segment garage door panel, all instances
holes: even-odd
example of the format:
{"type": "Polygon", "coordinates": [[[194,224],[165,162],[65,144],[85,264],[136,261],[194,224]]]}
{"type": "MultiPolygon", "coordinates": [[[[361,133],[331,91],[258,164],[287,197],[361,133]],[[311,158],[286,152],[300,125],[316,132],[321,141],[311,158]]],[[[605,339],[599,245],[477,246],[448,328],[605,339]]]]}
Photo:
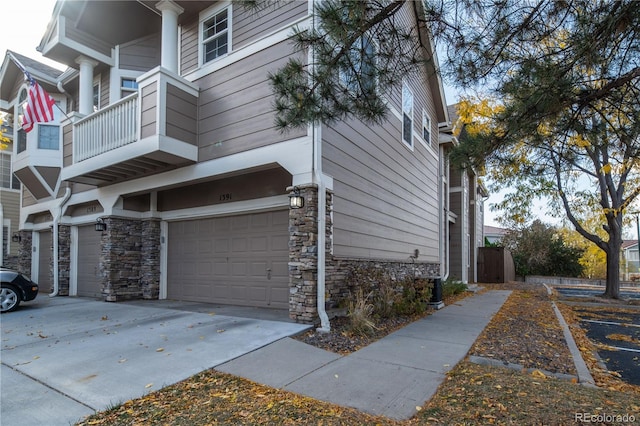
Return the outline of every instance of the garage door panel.
{"type": "Polygon", "coordinates": [[[102,233],[96,232],[93,225],[84,226],[78,227],[77,285],[77,295],[85,297],[100,297],[102,291],[101,286],[102,286],[99,268],[99,259],[101,247],[101,241],[102,233]]]}
{"type": "Polygon", "coordinates": [[[168,271],[168,297],[176,299],[256,306],[268,306],[284,308],[288,307],[288,211],[258,213],[220,218],[194,220],[169,224],[168,254],[169,258],[168,271]],[[199,266],[197,277],[186,271],[194,260],[199,264],[206,264],[210,269],[199,266]],[[206,287],[209,291],[200,290],[196,291],[186,290],[195,279],[203,281],[198,287],[206,287]],[[188,229],[197,229],[196,233],[188,234],[181,231],[188,222],[188,229]],[[194,253],[187,251],[187,247],[201,247],[194,253]],[[271,269],[271,280],[267,276],[267,269],[271,269]],[[276,227],[275,223],[282,225],[276,227]]]}

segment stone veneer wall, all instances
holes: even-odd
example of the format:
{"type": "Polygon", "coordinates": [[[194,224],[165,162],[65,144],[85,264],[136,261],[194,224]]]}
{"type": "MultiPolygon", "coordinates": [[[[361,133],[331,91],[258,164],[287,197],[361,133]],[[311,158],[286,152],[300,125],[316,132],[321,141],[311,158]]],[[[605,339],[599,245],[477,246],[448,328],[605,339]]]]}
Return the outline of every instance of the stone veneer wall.
{"type": "Polygon", "coordinates": [[[141,236],[142,240],[140,264],[140,285],[142,292],[143,299],[156,299],[159,297],[160,283],[160,250],[161,244],[160,219],[151,219],[149,220],[143,220],[141,224],[141,236]]]}
{"type": "Polygon", "coordinates": [[[17,263],[17,267],[18,271],[28,276],[31,276],[32,250],[32,231],[20,231],[21,241],[19,246],[18,253],[19,258],[17,263]]]}
{"type": "MultiPolygon", "coordinates": [[[[58,294],[64,296],[69,296],[70,280],[70,260],[71,256],[70,243],[70,235],[71,227],[67,225],[59,225],[58,230],[58,294]]],[[[52,271],[53,269],[53,265],[51,265],[52,271]]]]}
{"type": "MultiPolygon", "coordinates": [[[[305,199],[305,206],[300,209],[290,209],[289,214],[289,268],[290,284],[289,317],[297,322],[319,324],[316,299],[317,295],[317,186],[299,186],[300,193],[305,199]]],[[[326,236],[325,295],[326,301],[325,305],[327,310],[341,307],[354,289],[347,280],[351,268],[362,264],[366,264],[385,269],[393,279],[401,280],[407,276],[435,277],[439,275],[440,264],[411,262],[408,255],[407,261],[338,258],[331,255],[332,221],[333,194],[328,190],[327,195],[326,224],[326,236]]]]}
{"type": "Polygon", "coordinates": [[[140,283],[141,273],[142,222],[139,220],[110,217],[104,219],[108,229],[103,233],[102,239],[100,261],[100,269],[102,276],[102,293],[106,301],[116,301],[143,297],[140,283]]]}

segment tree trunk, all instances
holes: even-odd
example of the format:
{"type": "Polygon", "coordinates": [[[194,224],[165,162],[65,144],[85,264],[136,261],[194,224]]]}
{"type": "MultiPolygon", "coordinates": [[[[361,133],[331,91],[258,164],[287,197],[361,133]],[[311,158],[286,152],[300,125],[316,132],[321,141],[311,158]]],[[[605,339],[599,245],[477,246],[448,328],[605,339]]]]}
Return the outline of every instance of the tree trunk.
{"type": "Polygon", "coordinates": [[[609,235],[608,249],[606,252],[606,258],[607,262],[606,269],[607,272],[606,277],[606,288],[603,296],[608,298],[619,299],[620,295],[620,272],[619,268],[620,262],[620,253],[622,242],[622,237],[620,233],[616,232],[610,232],[609,235]]]}

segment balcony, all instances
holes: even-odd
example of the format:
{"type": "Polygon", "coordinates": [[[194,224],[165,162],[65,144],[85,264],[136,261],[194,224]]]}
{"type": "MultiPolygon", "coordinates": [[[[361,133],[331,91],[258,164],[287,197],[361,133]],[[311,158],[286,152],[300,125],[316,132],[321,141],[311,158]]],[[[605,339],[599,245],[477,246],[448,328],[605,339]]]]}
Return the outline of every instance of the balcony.
{"type": "Polygon", "coordinates": [[[198,157],[197,138],[197,115],[198,87],[163,68],[158,67],[138,78],[138,92],[85,117],[75,116],[63,124],[64,166],[61,173],[61,180],[102,186],[162,172],[196,162],[198,157]]]}

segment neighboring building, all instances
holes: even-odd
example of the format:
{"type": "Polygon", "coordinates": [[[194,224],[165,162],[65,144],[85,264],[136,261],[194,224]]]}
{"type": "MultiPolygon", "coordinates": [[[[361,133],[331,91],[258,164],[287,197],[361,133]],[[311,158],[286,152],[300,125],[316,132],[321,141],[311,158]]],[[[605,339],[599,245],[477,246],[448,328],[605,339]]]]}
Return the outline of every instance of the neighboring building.
{"type": "Polygon", "coordinates": [[[508,231],[507,229],[493,226],[484,225],[483,229],[484,235],[485,240],[491,244],[496,244],[501,242],[503,237],[505,236],[508,231]]]}
{"type": "Polygon", "coordinates": [[[640,280],[640,260],[638,248],[638,240],[624,240],[621,248],[622,252],[622,258],[620,263],[622,279],[626,281],[636,281],[640,280]]]}
{"type": "MultiPolygon", "coordinates": [[[[50,285],[54,294],[95,297],[111,302],[134,298],[173,299],[289,309],[292,320],[317,323],[324,309],[339,305],[350,289],[344,278],[351,266],[370,261],[393,270],[395,275],[445,276],[452,270],[464,281],[473,280],[478,229],[482,229],[482,194],[474,175],[452,174],[446,161],[447,147],[453,142],[441,81],[432,65],[393,88],[388,122],[381,126],[369,126],[356,119],[282,134],[275,129],[268,73],[283,65],[293,52],[289,39],[293,27],[310,25],[314,1],[286,2],[257,14],[232,1],[59,1],[38,50],[70,68],[52,80],[35,75],[67,114],[57,114],[58,121],[39,125],[26,136],[26,150],[14,149],[13,170],[22,183],[20,226],[22,255],[20,268],[40,280],[47,264],[51,265],[50,285]],[[289,208],[289,196],[298,190],[305,202],[301,209],[289,208]]],[[[20,137],[20,97],[27,85],[14,60],[6,57],[0,72],[2,110],[15,115],[14,136],[20,137]]],[[[406,3],[405,18],[415,20],[421,5],[406,3]]]]}
{"type": "Polygon", "coordinates": [[[15,267],[17,264],[18,252],[18,246],[17,241],[12,241],[11,236],[19,230],[20,182],[13,176],[12,169],[13,137],[12,116],[3,116],[2,133],[9,141],[2,143],[4,149],[0,146],[0,223],[2,226],[2,240],[0,246],[0,265],[8,267],[15,267]]]}

